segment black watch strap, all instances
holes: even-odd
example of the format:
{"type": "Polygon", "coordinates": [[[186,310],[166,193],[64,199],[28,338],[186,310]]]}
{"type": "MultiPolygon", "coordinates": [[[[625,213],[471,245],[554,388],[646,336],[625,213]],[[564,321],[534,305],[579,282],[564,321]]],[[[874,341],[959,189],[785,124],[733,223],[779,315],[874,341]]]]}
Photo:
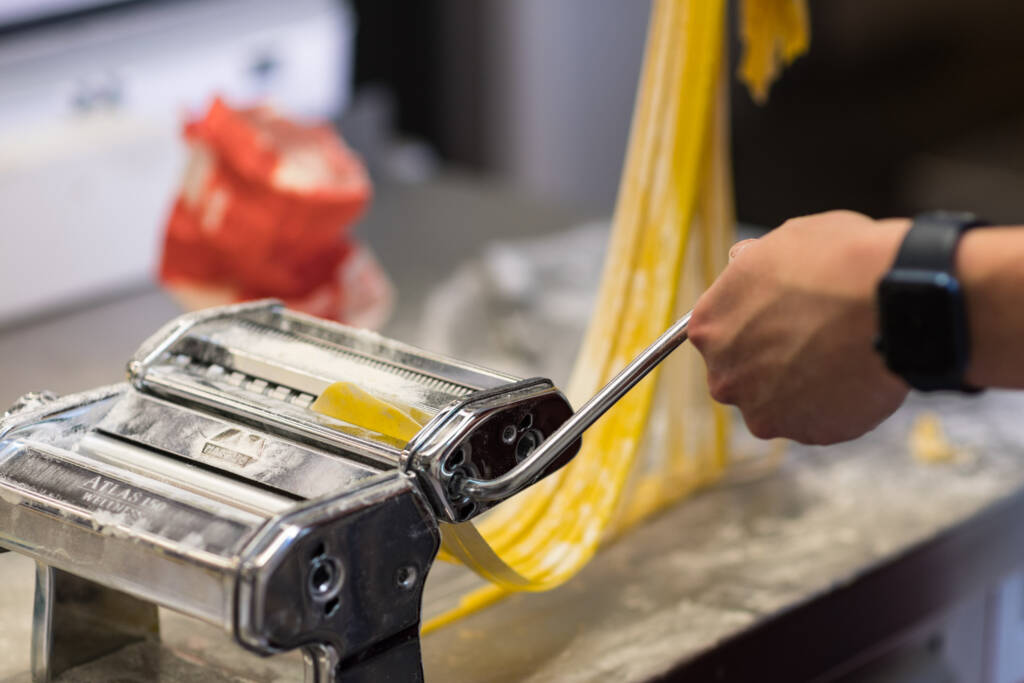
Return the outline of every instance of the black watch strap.
{"type": "MultiPolygon", "coordinates": [[[[940,276],[956,281],[955,262],[958,242],[966,230],[989,224],[970,213],[937,211],[916,216],[898,251],[890,273],[886,278],[917,271],[929,277],[940,276]]],[[[887,349],[881,349],[891,370],[899,374],[914,388],[925,391],[942,390],[955,390],[975,394],[979,389],[965,384],[962,375],[970,352],[969,333],[962,295],[957,284],[956,305],[959,309],[958,322],[945,331],[944,335],[956,340],[962,354],[962,366],[948,368],[944,372],[926,373],[899,367],[887,349]]],[[[919,339],[882,339],[880,347],[892,344],[920,344],[928,341],[919,339]]],[[[904,354],[912,350],[904,347],[904,354]]]]}
{"type": "Polygon", "coordinates": [[[940,211],[923,213],[916,217],[897,254],[893,267],[946,272],[953,275],[955,271],[956,246],[964,231],[974,227],[986,225],[986,222],[969,213],[940,211]]]}

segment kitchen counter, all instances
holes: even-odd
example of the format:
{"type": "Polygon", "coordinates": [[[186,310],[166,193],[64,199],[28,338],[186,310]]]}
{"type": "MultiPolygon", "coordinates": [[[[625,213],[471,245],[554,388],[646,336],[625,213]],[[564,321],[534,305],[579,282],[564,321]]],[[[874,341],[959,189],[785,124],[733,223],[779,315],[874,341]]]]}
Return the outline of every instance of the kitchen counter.
{"type": "MultiPolygon", "coordinates": [[[[991,391],[976,398],[914,398],[891,420],[863,439],[831,448],[790,447],[780,465],[734,475],[650,520],[607,548],[575,579],[552,592],[516,596],[423,639],[427,681],[533,681],[764,680],[800,680],[834,674],[849,662],[948,610],[1024,562],[1024,420],[1024,396],[991,391]],[[923,464],[910,457],[905,439],[913,419],[923,411],[939,411],[960,454],[952,463],[923,464]]],[[[395,281],[401,297],[387,334],[414,342],[426,290],[493,238],[547,233],[579,221],[582,212],[549,205],[476,180],[450,175],[424,185],[383,189],[362,231],[395,281]]],[[[66,393],[119,380],[125,362],[138,343],[179,311],[156,287],[144,286],[133,292],[0,332],[0,403],[9,403],[24,392],[44,388],[66,393]]],[[[294,654],[262,660],[240,651],[218,630],[163,612],[164,646],[138,645],[107,658],[122,681],[151,680],[156,666],[165,680],[301,680],[300,658],[294,654]]],[[[32,563],[12,554],[0,556],[0,620],[0,680],[27,680],[32,563]]],[[[97,669],[81,670],[61,680],[87,680],[101,677],[97,669]]],[[[433,585],[451,574],[450,568],[436,567],[433,585]]]]}

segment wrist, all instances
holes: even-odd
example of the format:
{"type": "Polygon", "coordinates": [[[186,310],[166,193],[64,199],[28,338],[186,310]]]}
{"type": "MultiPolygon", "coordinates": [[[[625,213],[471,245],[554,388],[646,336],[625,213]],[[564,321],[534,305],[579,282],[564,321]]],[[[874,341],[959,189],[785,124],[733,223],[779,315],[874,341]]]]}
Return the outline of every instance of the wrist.
{"type": "MultiPolygon", "coordinates": [[[[912,225],[912,219],[906,218],[890,218],[876,221],[877,231],[874,240],[875,255],[871,262],[873,264],[870,279],[871,287],[866,299],[866,304],[871,309],[872,333],[872,339],[877,341],[881,334],[878,295],[878,289],[881,282],[892,266],[902,243],[912,225]]],[[[886,371],[890,375],[903,381],[902,377],[892,371],[883,363],[886,371]]]]}
{"type": "Polygon", "coordinates": [[[1019,294],[1022,283],[1020,260],[1024,242],[1024,230],[1011,227],[997,227],[968,232],[962,239],[956,258],[957,273],[963,287],[972,351],[965,374],[967,381],[976,386],[1024,387],[1024,370],[1006,356],[1019,347],[1020,331],[1016,322],[1019,317],[1019,294]]]}
{"type": "Polygon", "coordinates": [[[890,218],[876,221],[879,231],[878,247],[881,255],[881,259],[878,276],[875,280],[875,285],[892,265],[903,241],[913,222],[911,218],[890,218]]]}
{"type": "Polygon", "coordinates": [[[986,276],[984,259],[980,256],[984,250],[987,235],[980,231],[963,235],[956,256],[956,272],[963,288],[972,350],[965,373],[965,380],[973,386],[986,386],[988,370],[983,360],[986,354],[978,327],[979,319],[985,317],[984,298],[981,294],[986,276]]]}

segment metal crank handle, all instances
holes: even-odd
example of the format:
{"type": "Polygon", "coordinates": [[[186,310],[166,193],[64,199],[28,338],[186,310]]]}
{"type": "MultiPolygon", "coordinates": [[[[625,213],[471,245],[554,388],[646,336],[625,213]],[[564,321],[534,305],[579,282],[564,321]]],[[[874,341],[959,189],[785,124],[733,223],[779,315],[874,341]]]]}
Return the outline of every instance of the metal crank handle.
{"type": "Polygon", "coordinates": [[[493,479],[486,480],[467,478],[461,488],[464,495],[475,501],[488,501],[504,499],[531,484],[562,451],[581,437],[583,432],[588,428],[632,388],[687,339],[687,329],[693,310],[684,315],[656,340],[633,360],[520,463],[505,473],[493,479]]]}

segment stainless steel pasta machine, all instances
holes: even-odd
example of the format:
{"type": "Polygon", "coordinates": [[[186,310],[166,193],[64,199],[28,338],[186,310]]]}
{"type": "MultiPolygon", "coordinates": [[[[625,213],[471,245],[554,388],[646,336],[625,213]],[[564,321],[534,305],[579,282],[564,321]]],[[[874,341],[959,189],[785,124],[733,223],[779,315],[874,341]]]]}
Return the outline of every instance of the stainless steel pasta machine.
{"type": "Polygon", "coordinates": [[[45,681],[134,641],[158,637],[158,604],[221,626],[243,647],[262,655],[303,648],[307,681],[405,681],[422,679],[419,644],[420,607],[424,579],[440,546],[440,523],[467,521],[568,462],[579,449],[581,432],[686,337],[685,317],[576,414],[549,379],[521,379],[426,352],[377,335],[297,314],[274,302],[254,302],[183,315],[146,341],[128,364],[128,382],[64,397],[44,393],[25,396],[0,420],[0,547],[32,557],[37,563],[32,662],[33,680],[45,681]],[[310,410],[311,403],[331,382],[354,382],[376,395],[394,397],[430,419],[409,443],[310,410]]]}

